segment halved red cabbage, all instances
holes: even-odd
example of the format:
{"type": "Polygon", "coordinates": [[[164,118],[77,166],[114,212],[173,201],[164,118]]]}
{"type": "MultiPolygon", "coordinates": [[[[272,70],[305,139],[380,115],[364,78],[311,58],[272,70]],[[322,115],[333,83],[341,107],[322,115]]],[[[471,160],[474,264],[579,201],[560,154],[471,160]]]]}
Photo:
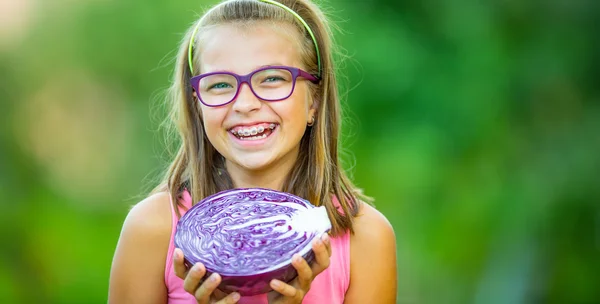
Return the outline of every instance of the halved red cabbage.
{"type": "Polygon", "coordinates": [[[188,210],[178,223],[174,240],[175,246],[183,251],[186,263],[189,267],[197,262],[203,263],[207,270],[207,276],[215,272],[222,276],[222,281],[218,288],[227,293],[236,291],[245,296],[265,293],[271,291],[269,283],[274,278],[288,283],[298,275],[291,263],[292,254],[299,253],[310,265],[315,257],[311,247],[313,239],[330,230],[331,226],[325,207],[315,207],[307,201],[292,194],[260,188],[246,188],[222,191],[206,198],[188,210]]]}

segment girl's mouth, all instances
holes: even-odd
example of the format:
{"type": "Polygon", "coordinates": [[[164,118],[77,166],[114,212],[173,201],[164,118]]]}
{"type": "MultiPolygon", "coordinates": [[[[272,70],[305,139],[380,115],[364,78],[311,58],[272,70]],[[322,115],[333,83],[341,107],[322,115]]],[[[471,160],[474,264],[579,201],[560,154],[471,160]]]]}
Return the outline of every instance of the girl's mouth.
{"type": "Polygon", "coordinates": [[[239,139],[244,141],[248,141],[259,140],[267,138],[278,126],[278,124],[272,123],[262,123],[257,125],[249,126],[245,126],[235,127],[229,130],[229,132],[239,139]]]}

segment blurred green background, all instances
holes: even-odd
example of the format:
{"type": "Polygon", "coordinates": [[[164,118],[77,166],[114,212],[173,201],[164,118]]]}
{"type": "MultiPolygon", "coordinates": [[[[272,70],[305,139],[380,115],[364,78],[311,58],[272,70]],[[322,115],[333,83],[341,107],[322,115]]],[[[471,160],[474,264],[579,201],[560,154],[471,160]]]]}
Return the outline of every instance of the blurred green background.
{"type": "MultiPolygon", "coordinates": [[[[322,3],[342,31],[335,34],[348,57],[338,70],[347,78],[343,85],[346,119],[344,126],[345,159],[358,185],[376,199],[376,205],[391,221],[397,234],[399,280],[398,303],[600,303],[600,41],[597,28],[600,17],[600,1],[534,0],[471,1],[459,0],[338,0],[322,3]]],[[[110,265],[122,223],[131,205],[143,198],[168,161],[160,125],[165,113],[161,103],[172,72],[172,59],[184,31],[202,10],[216,1],[80,0],[0,0],[0,238],[0,303],[106,303],[110,265]]]]}

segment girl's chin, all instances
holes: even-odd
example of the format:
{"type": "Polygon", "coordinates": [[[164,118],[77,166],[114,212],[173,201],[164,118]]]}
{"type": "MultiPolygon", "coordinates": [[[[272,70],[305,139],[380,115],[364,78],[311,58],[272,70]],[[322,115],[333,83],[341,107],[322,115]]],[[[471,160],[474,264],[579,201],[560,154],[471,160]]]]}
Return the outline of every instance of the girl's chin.
{"type": "Polygon", "coordinates": [[[239,157],[235,161],[235,166],[242,170],[253,171],[260,171],[265,169],[269,167],[272,163],[272,161],[266,157],[262,157],[258,155],[254,156],[239,157]]]}
{"type": "Polygon", "coordinates": [[[216,150],[225,158],[227,168],[229,171],[233,170],[238,171],[261,171],[273,166],[281,160],[277,155],[280,150],[280,147],[272,147],[268,149],[254,149],[248,150],[233,146],[229,146],[225,144],[216,150]]]}

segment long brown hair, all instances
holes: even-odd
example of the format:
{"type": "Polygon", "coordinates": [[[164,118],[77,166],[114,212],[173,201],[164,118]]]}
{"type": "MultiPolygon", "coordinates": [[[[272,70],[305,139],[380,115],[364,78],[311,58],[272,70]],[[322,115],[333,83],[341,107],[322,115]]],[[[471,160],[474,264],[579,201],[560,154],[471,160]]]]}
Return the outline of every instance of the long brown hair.
{"type": "MultiPolygon", "coordinates": [[[[197,102],[193,97],[189,79],[199,72],[199,63],[197,59],[201,48],[203,32],[214,26],[229,23],[237,23],[249,26],[258,21],[283,22],[294,26],[301,38],[301,54],[305,69],[316,76],[319,71],[314,43],[304,26],[290,13],[275,5],[261,2],[257,0],[227,0],[213,7],[189,28],[181,44],[177,57],[173,83],[169,89],[167,102],[171,110],[170,120],[178,130],[180,141],[178,150],[161,183],[153,192],[169,191],[174,204],[179,204],[179,198],[183,189],[189,190],[194,203],[219,191],[233,188],[233,183],[225,168],[225,160],[209,141],[205,133],[197,102]],[[198,30],[194,42],[194,71],[190,71],[188,64],[188,50],[191,36],[197,26],[198,30]]],[[[361,191],[354,186],[341,166],[338,137],[340,133],[341,117],[340,101],[334,67],[331,29],[323,12],[313,3],[308,0],[277,0],[282,4],[288,7],[301,16],[313,32],[318,45],[321,57],[322,71],[320,83],[311,87],[314,100],[318,106],[314,125],[309,127],[301,140],[298,159],[286,179],[282,190],[305,198],[316,206],[326,206],[333,228],[333,235],[338,234],[346,230],[353,232],[353,218],[358,214],[360,202],[371,202],[370,198],[363,195],[361,191]],[[335,195],[343,212],[338,212],[332,200],[335,195]]]]}

